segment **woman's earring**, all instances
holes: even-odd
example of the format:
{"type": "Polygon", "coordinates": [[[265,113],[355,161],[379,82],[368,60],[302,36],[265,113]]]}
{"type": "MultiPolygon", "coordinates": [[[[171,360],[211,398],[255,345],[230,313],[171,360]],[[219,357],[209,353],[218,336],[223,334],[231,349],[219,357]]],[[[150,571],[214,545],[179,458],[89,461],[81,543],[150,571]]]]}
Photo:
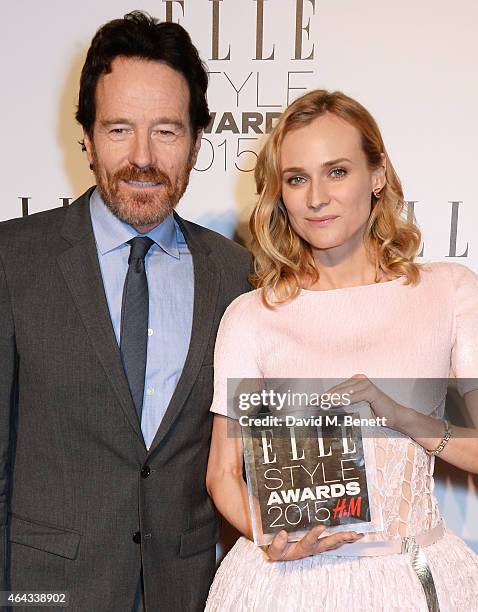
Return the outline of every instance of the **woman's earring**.
{"type": "Polygon", "coordinates": [[[380,199],[381,195],[380,191],[379,189],[375,189],[374,191],[373,189],[373,195],[374,195],[376,199],[380,199]]]}

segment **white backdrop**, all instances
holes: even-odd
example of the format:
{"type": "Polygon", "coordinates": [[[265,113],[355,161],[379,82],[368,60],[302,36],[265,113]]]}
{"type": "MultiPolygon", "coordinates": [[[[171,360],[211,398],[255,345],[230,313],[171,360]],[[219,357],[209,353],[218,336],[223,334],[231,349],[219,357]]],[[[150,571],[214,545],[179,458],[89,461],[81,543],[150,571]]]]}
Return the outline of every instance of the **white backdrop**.
{"type": "MultiPolygon", "coordinates": [[[[478,4],[473,0],[403,0],[394,3],[377,0],[158,0],[133,3],[122,0],[67,2],[63,0],[18,0],[2,5],[3,24],[0,51],[2,86],[2,159],[3,197],[0,220],[55,207],[80,195],[94,181],[77,141],[83,136],[74,119],[80,70],[92,35],[102,23],[138,8],[165,20],[169,14],[187,28],[212,74],[208,100],[215,117],[210,134],[206,134],[189,189],[178,210],[182,215],[231,236],[244,235],[244,224],[254,198],[252,171],[263,134],[287,102],[310,88],[339,89],[361,101],[373,113],[381,127],[390,157],[403,182],[406,199],[415,202],[415,213],[424,235],[424,259],[459,261],[478,271],[477,201],[478,189],[475,179],[476,147],[478,140],[478,85],[476,80],[478,4]]],[[[448,525],[478,551],[477,478],[440,466],[436,489],[448,525]]]]}

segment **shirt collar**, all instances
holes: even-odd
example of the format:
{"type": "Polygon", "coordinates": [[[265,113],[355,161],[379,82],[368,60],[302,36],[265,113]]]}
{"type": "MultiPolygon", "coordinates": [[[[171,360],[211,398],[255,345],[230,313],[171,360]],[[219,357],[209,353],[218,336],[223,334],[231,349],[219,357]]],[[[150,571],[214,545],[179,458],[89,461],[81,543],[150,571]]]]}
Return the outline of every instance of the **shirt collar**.
{"type": "Polygon", "coordinates": [[[160,224],[145,234],[139,234],[135,228],[117,218],[104,203],[98,189],[95,189],[90,197],[90,210],[93,228],[98,250],[103,255],[121,246],[136,236],[140,235],[149,237],[165,252],[176,259],[180,258],[176,232],[176,223],[172,213],[167,216],[160,224]]]}

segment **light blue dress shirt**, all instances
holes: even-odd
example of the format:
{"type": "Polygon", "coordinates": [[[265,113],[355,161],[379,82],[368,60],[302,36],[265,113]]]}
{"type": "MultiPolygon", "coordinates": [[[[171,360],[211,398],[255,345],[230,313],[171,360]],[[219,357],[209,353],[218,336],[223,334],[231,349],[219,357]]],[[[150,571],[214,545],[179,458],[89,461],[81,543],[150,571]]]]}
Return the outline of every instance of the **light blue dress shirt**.
{"type": "Polygon", "coordinates": [[[97,189],[90,196],[90,211],[101,271],[109,310],[118,345],[120,340],[121,309],[123,288],[128,266],[130,247],[127,241],[138,235],[146,235],[154,241],[145,259],[145,267],[148,281],[149,297],[149,318],[146,374],[141,426],[146,447],[149,449],[181,374],[189,347],[192,324],[194,289],[194,278],[192,257],[180,228],[172,214],[147,234],[139,234],[134,228],[118,219],[105,205],[97,189]]]}

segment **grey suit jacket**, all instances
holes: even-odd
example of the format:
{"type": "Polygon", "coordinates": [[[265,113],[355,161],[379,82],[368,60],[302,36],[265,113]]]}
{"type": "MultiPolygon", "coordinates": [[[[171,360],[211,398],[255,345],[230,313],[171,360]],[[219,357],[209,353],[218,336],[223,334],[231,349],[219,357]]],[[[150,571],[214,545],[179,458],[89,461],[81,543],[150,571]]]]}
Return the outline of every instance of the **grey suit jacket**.
{"type": "Polygon", "coordinates": [[[220,319],[229,302],[248,289],[249,256],[243,248],[211,231],[178,218],[192,254],[194,269],[194,305],[191,341],[182,375],[149,452],[145,447],[121,361],[106,302],[89,212],[89,191],[70,206],[0,223],[0,577],[0,587],[18,590],[69,591],[71,612],[130,612],[142,564],[147,611],[201,611],[215,568],[215,545],[218,535],[218,521],[204,485],[212,419],[209,409],[212,399],[214,342],[220,319]]]}

